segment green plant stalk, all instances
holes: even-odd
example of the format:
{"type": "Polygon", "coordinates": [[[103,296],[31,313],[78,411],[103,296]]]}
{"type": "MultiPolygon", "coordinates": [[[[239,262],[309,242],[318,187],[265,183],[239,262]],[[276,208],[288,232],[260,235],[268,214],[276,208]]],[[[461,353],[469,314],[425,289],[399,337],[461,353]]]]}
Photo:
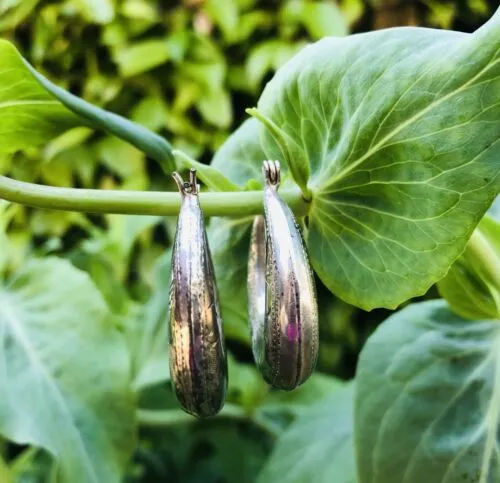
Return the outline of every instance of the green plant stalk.
{"type": "Polygon", "coordinates": [[[499,310],[500,312],[500,265],[498,257],[493,247],[488,242],[487,238],[481,233],[480,229],[476,229],[469,240],[467,247],[467,258],[471,259],[474,264],[485,277],[485,282],[490,286],[496,301],[499,310]]]}
{"type": "MultiPolygon", "coordinates": [[[[52,187],[14,180],[0,175],[0,199],[42,209],[61,210],[94,213],[103,213],[149,215],[176,216],[180,208],[181,199],[179,193],[169,192],[153,192],[110,190],[83,189],[52,187]]],[[[201,193],[200,198],[201,206],[206,216],[244,216],[261,214],[263,210],[263,191],[243,191],[239,192],[209,192],[201,193]]],[[[282,190],[280,194],[297,216],[305,216],[309,209],[309,203],[304,200],[300,190],[282,190]]]]}
{"type": "MultiPolygon", "coordinates": [[[[173,409],[171,410],[137,410],[137,418],[140,425],[154,427],[166,427],[175,426],[181,424],[194,423],[199,420],[179,409],[173,409]]],[[[242,408],[233,404],[226,404],[222,410],[214,419],[220,420],[227,419],[231,420],[244,421],[252,423],[266,432],[276,439],[279,436],[281,431],[277,426],[270,421],[253,414],[249,413],[242,408]]]]}
{"type": "Polygon", "coordinates": [[[81,99],[53,83],[38,72],[25,60],[23,60],[26,66],[39,83],[65,106],[74,113],[93,127],[101,129],[114,135],[130,143],[157,161],[158,161],[165,173],[171,172],[175,166],[175,161],[171,145],[166,139],[144,127],[118,115],[95,106],[81,99]]]}

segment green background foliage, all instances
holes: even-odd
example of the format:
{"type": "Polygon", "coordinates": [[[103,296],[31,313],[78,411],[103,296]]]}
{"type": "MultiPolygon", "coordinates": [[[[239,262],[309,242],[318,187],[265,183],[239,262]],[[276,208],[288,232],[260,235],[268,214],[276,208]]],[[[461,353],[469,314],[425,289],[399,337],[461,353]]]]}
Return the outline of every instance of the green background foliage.
{"type": "MultiPolygon", "coordinates": [[[[435,481],[455,481],[451,470],[473,479],[477,466],[466,458],[478,451],[486,483],[498,472],[495,409],[499,398],[497,334],[495,322],[484,320],[473,327],[439,302],[424,302],[397,313],[371,337],[361,358],[357,384],[340,382],[353,378],[362,345],[390,311],[373,307],[396,307],[411,296],[438,297],[434,287],[463,249],[473,227],[498,191],[498,180],[487,151],[498,128],[498,25],[472,38],[459,32],[415,31],[402,40],[392,31],[373,34],[368,48],[361,38],[344,35],[400,25],[420,25],[471,33],[491,16],[496,4],[485,0],[429,1],[188,0],[173,3],[148,0],[5,0],[0,3],[0,38],[0,71],[2,82],[17,88],[0,90],[0,175],[54,186],[130,190],[173,190],[167,174],[174,164],[162,139],[152,135],[138,149],[107,133],[93,130],[58,103],[31,77],[11,44],[45,77],[89,102],[130,119],[169,140],[173,147],[221,171],[226,178],[200,166],[200,177],[211,189],[261,188],[260,161],[271,154],[285,160],[284,189],[307,183],[317,193],[305,228],[318,283],[321,343],[318,372],[302,387],[289,394],[267,388],[252,363],[246,312],[246,265],[250,218],[211,218],[208,228],[230,356],[228,402],[220,417],[201,423],[179,410],[168,384],[167,313],[170,253],[176,218],[43,211],[0,201],[0,319],[2,331],[0,425],[0,482],[269,482],[376,482],[379,473],[410,483],[427,479],[428,448],[440,448],[435,481]],[[390,461],[371,452],[379,444],[388,455],[415,444],[410,438],[395,441],[389,429],[402,424],[433,427],[412,460],[390,461]],[[416,177],[409,184],[404,170],[390,165],[390,160],[409,152],[416,177]],[[253,105],[281,130],[266,132],[244,109],[253,105]],[[437,393],[448,411],[435,420],[438,409],[425,405],[418,392],[437,393]],[[315,96],[335,92],[323,106],[342,106],[331,119],[315,109],[315,96]],[[338,50],[367,64],[364,74],[334,53],[338,50]],[[304,50],[264,88],[275,72],[307,44],[334,35],[304,50]],[[451,132],[465,140],[460,150],[446,151],[451,132]],[[400,92],[386,92],[385,84],[407,75],[400,92]],[[331,272],[330,252],[345,262],[341,272],[331,272]],[[371,196],[376,210],[367,213],[356,201],[371,196]],[[423,187],[442,203],[422,205],[423,187]],[[481,371],[472,373],[462,355],[469,352],[481,371]],[[423,384],[417,377],[425,364],[432,364],[432,372],[423,384]],[[458,468],[450,470],[452,455],[464,451],[458,468]],[[391,183],[380,199],[371,184],[386,184],[391,183]],[[357,459],[360,480],[356,480],[354,441],[362,451],[357,459]],[[302,108],[313,121],[304,125],[297,114],[302,108]],[[445,428],[456,433],[444,450],[445,428]],[[337,234],[344,230],[352,234],[346,245],[337,234]],[[426,166],[430,160],[441,163],[439,173],[426,166]],[[416,405],[421,409],[411,419],[402,418],[416,405]],[[387,371],[395,378],[390,388],[382,377],[387,371]],[[464,448],[466,435],[476,439],[473,447],[464,448]],[[464,400],[458,409],[452,404],[457,393],[464,400]],[[353,397],[358,421],[353,435],[353,397]],[[492,109],[482,110],[478,100],[491,103],[492,109]],[[305,139],[302,146],[282,140],[305,139]],[[381,260],[369,258],[375,248],[381,260]]],[[[498,318],[498,278],[470,267],[480,254],[467,249],[438,288],[457,315],[477,320],[498,318]]],[[[498,261],[498,225],[485,217],[476,233],[484,238],[498,261]]]]}

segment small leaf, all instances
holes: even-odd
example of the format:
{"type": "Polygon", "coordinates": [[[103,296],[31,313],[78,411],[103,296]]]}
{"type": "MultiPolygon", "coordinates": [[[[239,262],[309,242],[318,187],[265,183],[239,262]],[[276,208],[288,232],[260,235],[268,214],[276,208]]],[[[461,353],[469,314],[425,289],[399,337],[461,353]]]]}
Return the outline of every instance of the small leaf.
{"type": "Polygon", "coordinates": [[[216,191],[239,191],[239,187],[226,178],[218,169],[213,166],[203,164],[193,159],[180,150],[174,150],[174,154],[181,162],[180,164],[183,169],[188,169],[192,168],[196,169],[198,178],[210,189],[216,191]]]}
{"type": "Polygon", "coordinates": [[[22,0],[18,2],[8,2],[6,6],[0,4],[0,32],[14,29],[25,20],[36,7],[40,0],[22,0]],[[11,3],[11,8],[9,8],[9,3],[11,3]]]}
{"type": "Polygon", "coordinates": [[[444,301],[430,301],[409,306],[391,317],[381,325],[368,341],[361,354],[356,378],[355,437],[359,483],[439,483],[472,482],[485,483],[497,481],[500,467],[500,410],[500,324],[496,321],[469,321],[453,314],[444,301]]]}
{"type": "Polygon", "coordinates": [[[227,129],[230,125],[232,121],[232,109],[231,98],[228,92],[221,88],[217,88],[204,93],[201,95],[196,104],[200,113],[207,122],[221,129],[227,129]]]}
{"type": "Polygon", "coordinates": [[[438,27],[443,29],[447,29],[451,28],[453,21],[456,16],[457,12],[457,7],[455,4],[446,2],[428,0],[425,2],[430,10],[429,17],[429,24],[434,25],[438,27]]]}
{"type": "Polygon", "coordinates": [[[257,479],[258,483],[272,483],[276,482],[289,483],[299,483],[313,481],[317,483],[356,483],[356,475],[353,436],[353,386],[349,384],[340,389],[336,389],[327,396],[311,405],[303,411],[279,439],[269,459],[257,479]]]}
{"type": "Polygon", "coordinates": [[[226,0],[223,4],[215,0],[207,0],[204,4],[204,8],[216,25],[218,25],[223,33],[225,40],[229,42],[237,35],[238,25],[238,6],[236,0],[226,0]]]}
{"type": "Polygon", "coordinates": [[[114,173],[124,178],[128,178],[135,175],[144,170],[144,154],[133,146],[116,137],[106,136],[98,141],[95,145],[96,152],[104,165],[114,173]]]}
{"type": "Polygon", "coordinates": [[[274,17],[271,11],[267,10],[254,10],[241,14],[237,28],[231,38],[231,43],[242,43],[250,38],[254,32],[258,30],[261,31],[272,28],[274,21],[274,17]]]}
{"type": "Polygon", "coordinates": [[[262,172],[262,162],[266,159],[266,155],[260,144],[259,135],[259,122],[255,119],[249,119],[242,124],[226,141],[219,149],[216,153],[211,163],[211,166],[221,172],[233,183],[241,188],[245,188],[249,181],[254,180],[263,185],[262,172]]]}
{"type": "Polygon", "coordinates": [[[89,138],[92,133],[92,130],[86,127],[76,127],[65,132],[48,143],[43,150],[43,155],[46,161],[50,161],[62,152],[79,145],[89,138]]]}
{"type": "Polygon", "coordinates": [[[359,21],[363,15],[365,8],[365,4],[364,6],[363,0],[342,0],[340,4],[341,10],[349,25],[352,25],[359,21]]]}
{"type": "Polygon", "coordinates": [[[109,321],[109,312],[100,294],[87,275],[60,259],[48,258],[42,261],[32,261],[5,286],[0,289],[0,319],[2,354],[0,361],[0,384],[2,396],[0,400],[0,432],[7,438],[19,444],[30,444],[44,448],[54,455],[58,461],[65,481],[76,483],[120,482],[124,470],[135,444],[134,399],[131,392],[129,379],[130,363],[123,337],[109,321]]]}
{"type": "Polygon", "coordinates": [[[154,131],[157,131],[165,127],[167,120],[167,107],[164,100],[161,97],[153,95],[145,98],[135,106],[132,112],[132,120],[154,131]]]}
{"type": "Polygon", "coordinates": [[[170,58],[167,41],[163,39],[150,39],[125,46],[117,51],[113,57],[118,66],[121,74],[125,77],[129,77],[137,75],[155,68],[165,63],[170,58]]]}
{"type": "Polygon", "coordinates": [[[309,34],[314,39],[319,39],[325,36],[345,36],[348,32],[346,19],[340,9],[335,3],[327,1],[315,1],[293,0],[286,3],[282,13],[286,23],[301,23],[305,27],[309,34]]]}
{"type": "Polygon", "coordinates": [[[107,24],[111,22],[115,16],[114,5],[114,0],[76,0],[77,6],[78,4],[84,16],[87,21],[102,24],[107,24]]]}
{"type": "Polygon", "coordinates": [[[490,8],[487,0],[467,0],[467,5],[470,10],[475,14],[481,16],[485,16],[489,14],[490,8]]]}
{"type": "Polygon", "coordinates": [[[325,36],[344,36],[348,34],[346,19],[337,5],[334,3],[323,1],[321,2],[309,2],[305,4],[302,21],[311,36],[317,40],[325,36]]]}
{"type": "Polygon", "coordinates": [[[252,48],[245,63],[245,69],[247,76],[247,80],[251,88],[255,90],[259,87],[265,75],[270,71],[275,71],[292,58],[303,45],[302,43],[293,44],[283,40],[270,40],[263,42],[252,48]]]}
{"type": "Polygon", "coordinates": [[[150,3],[149,0],[125,0],[121,6],[121,13],[126,17],[131,19],[148,21],[153,22],[158,22],[160,14],[154,3],[150,3]]]}

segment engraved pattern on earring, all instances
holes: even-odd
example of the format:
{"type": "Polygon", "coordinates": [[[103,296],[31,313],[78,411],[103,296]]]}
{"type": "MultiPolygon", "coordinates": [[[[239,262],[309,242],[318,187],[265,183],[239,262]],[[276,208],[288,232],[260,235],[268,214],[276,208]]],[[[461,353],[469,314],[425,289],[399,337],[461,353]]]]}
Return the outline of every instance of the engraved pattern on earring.
{"type": "Polygon", "coordinates": [[[170,343],[170,369],[172,385],[178,401],[186,412],[201,418],[214,416],[223,407],[227,385],[227,361],[220,314],[214,270],[206,235],[203,214],[200,207],[198,196],[199,187],[196,178],[196,170],[191,169],[189,182],[184,182],[178,173],[173,173],[173,177],[177,184],[182,197],[182,202],[178,220],[172,256],[172,271],[170,291],[169,333],[170,343]]]}
{"type": "Polygon", "coordinates": [[[253,223],[248,270],[249,315],[252,338],[252,344],[255,361],[266,381],[276,388],[290,390],[303,383],[312,373],[316,364],[318,355],[318,314],[315,284],[301,232],[291,210],[279,196],[277,192],[280,182],[280,165],[278,161],[264,161],[263,170],[266,183],[264,191],[264,216],[257,216],[253,223]]]}

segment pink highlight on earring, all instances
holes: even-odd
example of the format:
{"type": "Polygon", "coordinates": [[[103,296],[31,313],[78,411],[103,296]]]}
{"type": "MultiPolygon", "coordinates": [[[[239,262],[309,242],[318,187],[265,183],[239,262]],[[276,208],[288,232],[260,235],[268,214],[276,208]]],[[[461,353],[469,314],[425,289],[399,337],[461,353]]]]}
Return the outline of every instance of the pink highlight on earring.
{"type": "Polygon", "coordinates": [[[299,336],[299,325],[293,322],[288,324],[287,329],[287,336],[290,341],[297,341],[299,336]]]}

